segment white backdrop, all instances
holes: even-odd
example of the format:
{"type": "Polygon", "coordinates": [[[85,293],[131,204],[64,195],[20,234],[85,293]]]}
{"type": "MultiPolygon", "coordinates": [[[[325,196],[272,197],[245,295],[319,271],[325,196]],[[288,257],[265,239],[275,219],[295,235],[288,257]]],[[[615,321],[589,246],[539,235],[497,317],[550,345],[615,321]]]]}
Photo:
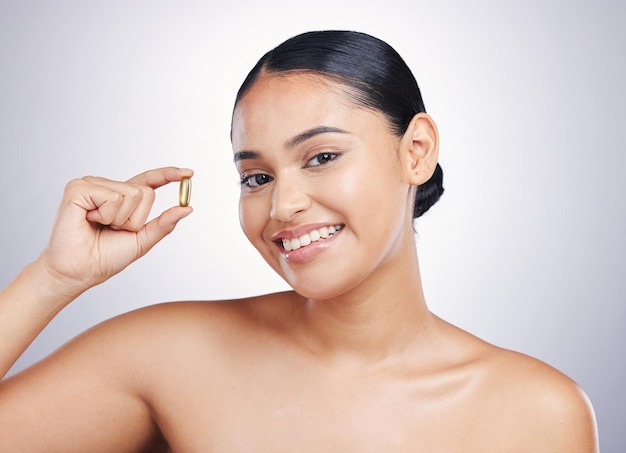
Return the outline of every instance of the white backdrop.
{"type": "MultiPolygon", "coordinates": [[[[362,30],[386,40],[403,55],[419,81],[428,110],[438,123],[442,139],[440,164],[444,167],[446,192],[439,204],[417,223],[419,252],[428,302],[433,312],[491,342],[531,354],[566,372],[586,389],[597,411],[603,453],[620,452],[626,445],[623,424],[626,419],[626,364],[624,324],[626,320],[626,177],[626,149],[622,135],[626,121],[626,52],[625,3],[616,1],[532,1],[528,2],[387,0],[383,2],[320,0],[301,4],[292,0],[210,2],[172,1],[0,1],[0,143],[1,157],[0,286],[6,285],[44,246],[65,181],[88,173],[123,179],[149,168],[172,164],[194,168],[193,215],[181,223],[174,234],[124,273],[89,292],[55,319],[14,367],[14,372],[42,357],[79,332],[108,317],[143,305],[170,300],[231,298],[287,288],[258,257],[240,231],[237,216],[238,187],[229,144],[230,115],[235,92],[249,69],[264,52],[294,34],[311,29],[340,28],[362,30]]],[[[176,186],[159,191],[158,209],[176,203],[176,186]]]]}

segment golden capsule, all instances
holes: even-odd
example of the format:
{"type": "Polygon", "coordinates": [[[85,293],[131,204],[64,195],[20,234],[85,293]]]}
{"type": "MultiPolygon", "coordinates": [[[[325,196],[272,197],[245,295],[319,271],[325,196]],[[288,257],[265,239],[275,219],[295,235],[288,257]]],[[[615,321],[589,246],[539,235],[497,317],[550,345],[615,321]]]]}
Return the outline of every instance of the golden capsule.
{"type": "Polygon", "coordinates": [[[179,195],[179,204],[181,207],[185,207],[189,205],[191,196],[191,178],[182,178],[180,182],[179,195]]]}

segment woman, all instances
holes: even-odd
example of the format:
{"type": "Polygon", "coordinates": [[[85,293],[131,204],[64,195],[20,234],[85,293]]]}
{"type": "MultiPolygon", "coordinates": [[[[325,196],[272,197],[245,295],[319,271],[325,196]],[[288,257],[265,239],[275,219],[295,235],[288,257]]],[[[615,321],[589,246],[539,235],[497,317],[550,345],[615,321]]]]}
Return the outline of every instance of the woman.
{"type": "MultiPolygon", "coordinates": [[[[263,451],[360,452],[597,452],[594,417],[586,397],[570,379],[537,360],[492,346],[430,314],[423,296],[413,234],[413,219],[427,210],[442,194],[437,128],[425,111],[416,82],[401,58],[390,46],[368,35],[352,32],[316,32],[295,36],[264,56],[247,77],[237,96],[232,121],[234,160],[241,177],[240,218],[244,233],[269,264],[290,284],[294,291],[224,302],[184,302],[158,305],[123,315],[93,328],[41,362],[0,384],[0,451],[138,451],[259,452],[263,451]]],[[[0,294],[3,374],[56,313],[87,289],[102,282],[144,254],[193,210],[189,207],[173,207],[145,225],[157,187],[192,176],[191,169],[165,168],[146,172],[124,183],[90,176],[68,183],[47,249],[0,294]]]]}

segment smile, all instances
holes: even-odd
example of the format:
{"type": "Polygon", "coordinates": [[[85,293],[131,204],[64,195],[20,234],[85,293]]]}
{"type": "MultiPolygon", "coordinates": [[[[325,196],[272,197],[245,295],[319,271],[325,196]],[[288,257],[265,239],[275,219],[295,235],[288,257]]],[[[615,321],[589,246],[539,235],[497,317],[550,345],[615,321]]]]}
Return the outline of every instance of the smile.
{"type": "Polygon", "coordinates": [[[297,238],[288,239],[284,238],[282,240],[282,244],[286,252],[287,251],[293,251],[309,245],[312,243],[328,238],[343,228],[343,225],[333,225],[322,227],[308,232],[297,238]]]}

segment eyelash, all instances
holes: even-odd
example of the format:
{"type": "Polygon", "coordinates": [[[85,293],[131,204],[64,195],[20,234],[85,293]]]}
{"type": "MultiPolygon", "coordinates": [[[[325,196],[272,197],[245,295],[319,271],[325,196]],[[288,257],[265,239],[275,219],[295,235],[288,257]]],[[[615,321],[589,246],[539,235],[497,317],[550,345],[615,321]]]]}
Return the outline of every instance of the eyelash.
{"type": "Polygon", "coordinates": [[[323,152],[314,156],[310,159],[307,161],[307,165],[304,166],[306,167],[315,167],[324,165],[334,160],[339,156],[337,153],[327,152],[323,152]],[[315,165],[310,165],[310,162],[314,160],[314,159],[318,159],[318,162],[321,156],[327,157],[326,158],[326,160],[315,165]]]}
{"type": "Polygon", "coordinates": [[[253,189],[268,183],[271,182],[274,178],[266,174],[258,173],[260,174],[245,175],[241,178],[240,183],[241,186],[253,189]],[[267,180],[264,182],[259,182],[257,178],[264,177],[267,180]],[[250,182],[254,180],[257,185],[251,185],[250,182]]]}
{"type": "MultiPolygon", "coordinates": [[[[240,186],[254,189],[266,184],[274,180],[272,176],[262,173],[256,173],[258,174],[247,175],[243,175],[240,181],[240,186]],[[250,185],[251,181],[253,181],[255,185],[250,185]],[[262,181],[258,180],[262,178],[262,181]]],[[[318,167],[325,165],[336,159],[340,155],[337,153],[327,152],[323,152],[314,156],[306,162],[305,168],[318,167]],[[315,160],[319,161],[315,165],[310,163],[315,160]],[[323,162],[319,160],[324,159],[323,162]]]]}

